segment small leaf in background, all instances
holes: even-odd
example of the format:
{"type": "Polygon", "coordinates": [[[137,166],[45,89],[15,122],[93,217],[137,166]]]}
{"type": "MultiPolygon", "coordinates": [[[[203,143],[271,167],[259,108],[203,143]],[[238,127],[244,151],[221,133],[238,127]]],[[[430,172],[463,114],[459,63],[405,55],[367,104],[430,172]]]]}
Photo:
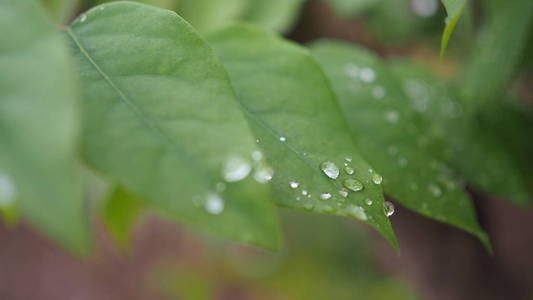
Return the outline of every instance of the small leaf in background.
{"type": "Polygon", "coordinates": [[[384,0],[326,0],[331,6],[335,13],[343,17],[349,17],[356,16],[377,5],[381,4],[384,0]]]}
{"type": "Polygon", "coordinates": [[[141,200],[169,218],[180,221],[222,237],[275,250],[279,245],[278,219],[270,200],[269,186],[257,183],[253,175],[261,172],[264,162],[234,94],[227,74],[210,49],[189,24],[171,11],[130,2],[118,2],[98,6],[80,16],[67,31],[70,38],[73,53],[78,61],[84,90],[85,126],[83,145],[85,157],[92,166],[115,181],[141,200]]]}
{"type": "Polygon", "coordinates": [[[76,156],[78,133],[78,100],[74,73],[61,37],[54,30],[46,15],[35,1],[8,0],[0,2],[0,35],[2,39],[0,46],[0,135],[0,206],[5,205],[18,208],[22,217],[69,249],[78,254],[85,254],[89,249],[90,240],[89,225],[82,196],[79,170],[76,165],[76,156]]]}
{"type": "Polygon", "coordinates": [[[211,35],[208,39],[228,70],[239,100],[268,160],[274,168],[273,183],[277,192],[276,202],[281,206],[323,213],[354,217],[373,226],[396,247],[395,236],[384,210],[380,176],[363,160],[355,146],[329,84],[318,64],[306,50],[258,29],[245,26],[234,26],[211,35]]]}
{"type": "Polygon", "coordinates": [[[457,24],[466,5],[468,0],[441,0],[446,10],[448,16],[445,21],[445,28],[442,35],[441,44],[441,48],[440,53],[441,59],[443,58],[449,41],[452,34],[457,24]]]}
{"type": "Polygon", "coordinates": [[[533,1],[513,0],[502,1],[498,0],[492,0],[487,10],[487,21],[480,34],[480,38],[465,68],[465,75],[462,81],[465,100],[468,105],[473,105],[474,111],[477,107],[486,105],[489,101],[499,101],[505,95],[506,87],[515,73],[523,55],[527,40],[533,21],[533,1]]]}
{"type": "MultiPolygon", "coordinates": [[[[497,136],[497,132],[508,128],[518,121],[518,114],[511,112],[509,105],[487,106],[483,109],[484,118],[488,118],[492,121],[482,123],[479,116],[467,113],[467,108],[457,95],[445,84],[436,79],[429,73],[405,63],[397,63],[390,66],[398,78],[402,78],[404,88],[413,103],[418,103],[422,99],[426,99],[423,103],[424,110],[420,110],[421,115],[430,126],[425,127],[432,131],[437,140],[444,140],[448,143],[446,151],[441,151],[445,146],[436,142],[429,143],[431,151],[450,164],[469,183],[482,190],[503,199],[507,199],[519,204],[528,204],[528,185],[520,170],[520,165],[514,152],[509,151],[509,138],[503,135],[497,136]],[[495,112],[501,110],[502,114],[506,111],[515,116],[508,119],[503,119],[495,112]],[[417,84],[410,87],[409,82],[417,84]]],[[[513,136],[521,131],[516,131],[513,136]]]]}
{"type": "Polygon", "coordinates": [[[102,217],[107,229],[108,229],[111,236],[121,247],[128,247],[134,227],[144,208],[144,206],[141,201],[121,188],[115,188],[106,201],[104,205],[102,217]]]}
{"type": "MultiPolygon", "coordinates": [[[[386,193],[408,208],[423,215],[458,227],[475,235],[490,249],[490,244],[487,236],[477,222],[474,208],[469,197],[463,190],[455,174],[440,157],[427,147],[427,143],[433,142],[435,133],[428,129],[429,123],[418,115],[417,110],[425,110],[428,100],[424,95],[420,95],[417,101],[411,102],[403,92],[401,81],[395,76],[373,55],[366,50],[345,43],[329,41],[322,41],[311,45],[312,52],[322,65],[332,84],[358,147],[369,161],[383,177],[384,189],[386,193]]],[[[422,93],[416,82],[412,81],[409,88],[415,92],[422,93]]],[[[440,153],[446,149],[441,147],[440,153]]]]}
{"type": "Polygon", "coordinates": [[[305,2],[305,0],[271,0],[267,1],[263,0],[251,0],[252,2],[248,10],[242,19],[243,21],[248,22],[265,29],[280,33],[286,33],[293,27],[305,2]]]}

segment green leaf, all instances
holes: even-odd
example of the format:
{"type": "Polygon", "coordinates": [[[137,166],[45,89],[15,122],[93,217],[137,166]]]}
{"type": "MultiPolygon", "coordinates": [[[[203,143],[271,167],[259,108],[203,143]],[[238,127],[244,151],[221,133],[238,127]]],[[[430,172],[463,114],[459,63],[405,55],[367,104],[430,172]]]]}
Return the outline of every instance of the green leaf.
{"type": "Polygon", "coordinates": [[[388,219],[384,214],[382,190],[377,179],[372,178],[376,175],[360,155],[354,144],[329,84],[318,64],[305,49],[260,30],[244,26],[234,26],[213,35],[208,39],[228,70],[239,100],[259,141],[275,171],[273,183],[277,192],[277,203],[281,206],[318,212],[355,217],[366,222],[378,230],[393,246],[397,247],[395,236],[388,219]],[[324,162],[334,163],[340,169],[337,179],[328,178],[322,170],[324,162]],[[345,184],[357,190],[357,185],[361,183],[364,188],[360,191],[349,191],[347,198],[341,195],[345,184]],[[343,169],[345,163],[356,171],[350,176],[343,169]]]}
{"type": "Polygon", "coordinates": [[[218,0],[179,0],[177,12],[185,19],[194,26],[195,29],[204,33],[210,32],[226,26],[234,22],[245,15],[253,0],[226,0],[222,1],[218,0]]]}
{"type": "MultiPolygon", "coordinates": [[[[508,199],[519,204],[528,204],[528,186],[520,170],[520,164],[516,158],[516,153],[509,151],[509,136],[499,135],[495,132],[512,125],[518,115],[514,113],[507,121],[498,113],[510,112],[502,105],[492,107],[486,106],[482,115],[491,119],[500,119],[495,126],[482,121],[480,116],[470,114],[462,101],[449,87],[441,83],[430,74],[419,69],[405,64],[398,64],[392,68],[398,77],[404,81],[403,86],[409,89],[408,82],[417,82],[419,87],[427,100],[421,115],[427,123],[434,124],[426,127],[432,131],[437,139],[448,141],[447,151],[441,151],[445,146],[434,142],[430,144],[432,153],[439,155],[443,160],[448,161],[455,170],[470,183],[476,187],[504,199],[508,199]]],[[[412,103],[416,103],[421,96],[406,89],[406,93],[410,94],[412,103]]],[[[515,136],[520,131],[516,130],[511,136],[515,136]]]]}
{"type": "Polygon", "coordinates": [[[0,199],[0,203],[10,202],[17,206],[24,218],[77,254],[82,254],[88,251],[90,238],[87,218],[85,214],[79,173],[76,164],[76,145],[78,133],[78,108],[75,77],[61,36],[57,35],[45,14],[35,1],[4,0],[0,4],[0,35],[2,39],[0,46],[0,138],[0,199]]]}
{"type": "Polygon", "coordinates": [[[456,26],[467,3],[467,0],[441,0],[446,10],[448,16],[445,21],[446,25],[444,31],[442,35],[441,44],[441,48],[440,53],[441,59],[443,58],[448,45],[449,40],[456,26]]]}
{"type": "Polygon", "coordinates": [[[474,208],[468,196],[461,187],[456,176],[436,152],[443,152],[446,148],[442,147],[435,151],[426,145],[439,139],[437,133],[433,132],[434,126],[419,116],[417,110],[424,109],[426,104],[420,101],[411,103],[403,91],[399,80],[373,55],[366,50],[342,42],[324,41],[311,45],[312,52],[322,65],[332,84],[358,147],[377,171],[384,175],[384,191],[408,208],[425,216],[453,225],[469,232],[478,237],[490,249],[488,238],[477,222],[474,208]]]}
{"type": "Polygon", "coordinates": [[[265,29],[281,33],[285,33],[293,27],[296,20],[305,1],[306,0],[271,0],[267,1],[261,0],[252,0],[251,4],[242,20],[253,24],[265,29]]]}
{"type": "Polygon", "coordinates": [[[135,224],[145,207],[140,200],[123,189],[121,188],[115,188],[105,203],[102,216],[104,222],[112,238],[122,247],[127,248],[130,241],[132,231],[135,224]]]}
{"type": "Polygon", "coordinates": [[[97,7],[78,18],[67,31],[76,57],[79,62],[84,91],[85,125],[83,149],[87,161],[98,170],[116,181],[134,195],[169,217],[226,238],[271,249],[279,247],[278,219],[269,198],[269,187],[257,183],[249,176],[242,180],[250,171],[251,155],[258,150],[250,130],[237,102],[226,72],[206,44],[187,23],[173,12],[132,2],[115,2],[97,7]],[[224,185],[224,178],[232,182],[224,185]]]}
{"type": "Polygon", "coordinates": [[[476,48],[465,69],[465,77],[463,83],[465,100],[475,107],[484,105],[489,101],[499,101],[505,93],[507,85],[514,74],[522,58],[533,20],[533,1],[508,0],[506,1],[491,1],[492,6],[488,10],[487,24],[483,28],[476,48]]]}

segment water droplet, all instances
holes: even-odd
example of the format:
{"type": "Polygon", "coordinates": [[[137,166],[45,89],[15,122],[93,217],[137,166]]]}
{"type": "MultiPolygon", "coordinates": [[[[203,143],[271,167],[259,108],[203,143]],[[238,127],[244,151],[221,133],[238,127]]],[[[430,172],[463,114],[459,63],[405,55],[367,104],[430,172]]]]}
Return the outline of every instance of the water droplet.
{"type": "Polygon", "coordinates": [[[15,185],[11,178],[8,175],[0,173],[0,207],[5,207],[10,206],[15,202],[17,193],[17,190],[15,185]]]}
{"type": "Polygon", "coordinates": [[[399,158],[398,163],[400,167],[406,167],[408,164],[408,160],[406,158],[402,157],[403,158],[399,158]]]}
{"type": "Polygon", "coordinates": [[[251,157],[252,155],[252,159],[256,161],[260,161],[263,157],[263,153],[260,151],[253,151],[251,157]]]}
{"type": "Polygon", "coordinates": [[[334,163],[330,161],[324,161],[326,162],[321,163],[320,167],[322,171],[323,171],[325,175],[332,179],[336,179],[339,175],[340,171],[338,166],[334,163]]]}
{"type": "Polygon", "coordinates": [[[256,143],[259,143],[261,141],[258,139],[256,139],[256,143]]]}
{"type": "Polygon", "coordinates": [[[296,201],[300,201],[301,199],[301,197],[297,196],[296,199],[296,201]]]}
{"type": "Polygon", "coordinates": [[[87,17],[86,13],[85,15],[84,13],[83,16],[82,14],[79,21],[82,23],[86,21],[87,17]]]}
{"type": "Polygon", "coordinates": [[[375,73],[373,69],[367,67],[360,69],[360,77],[363,82],[369,83],[374,81],[375,79],[375,73]]]}
{"type": "Polygon", "coordinates": [[[348,213],[356,218],[364,221],[368,219],[368,218],[365,212],[364,208],[355,205],[351,205],[347,207],[347,209],[348,213]]]}
{"type": "Polygon", "coordinates": [[[344,171],[347,173],[345,174],[352,175],[356,172],[355,171],[352,167],[348,166],[347,165],[344,169],[344,171]]]}
{"type": "Polygon", "coordinates": [[[224,202],[223,200],[218,194],[214,193],[209,193],[207,196],[205,204],[205,208],[208,214],[217,215],[223,212],[224,208],[224,202]]]}
{"type": "Polygon", "coordinates": [[[287,142],[285,141],[287,140],[285,136],[280,136],[279,139],[279,141],[283,142],[287,142]]]}
{"type": "Polygon", "coordinates": [[[243,158],[239,156],[233,156],[227,160],[224,166],[223,177],[225,181],[230,182],[235,182],[243,180],[247,177],[251,170],[251,166],[249,162],[243,158]]]}
{"type": "Polygon", "coordinates": [[[373,202],[371,199],[367,198],[365,200],[365,204],[369,206],[370,206],[374,203],[373,202]]]}
{"type": "Polygon", "coordinates": [[[333,196],[329,193],[323,193],[320,195],[320,199],[323,200],[327,200],[331,198],[333,196]]]}
{"type": "Polygon", "coordinates": [[[430,183],[428,186],[428,190],[434,197],[438,197],[442,196],[442,192],[441,188],[437,185],[433,183],[430,183]]]}
{"type": "Polygon", "coordinates": [[[387,149],[388,154],[392,156],[394,156],[398,154],[398,148],[394,145],[389,145],[387,149]]]}
{"type": "Polygon", "coordinates": [[[343,188],[340,190],[339,189],[339,193],[341,196],[346,198],[347,197],[349,193],[347,189],[343,188]]]}
{"type": "Polygon", "coordinates": [[[374,173],[372,177],[372,180],[374,184],[379,184],[377,185],[381,184],[383,179],[381,175],[376,173],[374,173]]]}
{"type": "Polygon", "coordinates": [[[386,91],[384,87],[380,86],[375,86],[372,91],[372,95],[377,99],[381,99],[385,97],[386,93],[386,91]]]}
{"type": "Polygon", "coordinates": [[[387,217],[389,217],[393,215],[395,211],[395,207],[394,207],[393,203],[389,202],[390,201],[385,201],[383,204],[384,212],[387,217]]]}
{"type": "Polygon", "coordinates": [[[352,162],[352,158],[350,157],[346,157],[345,160],[347,162],[352,162]]]}
{"type": "Polygon", "coordinates": [[[259,166],[254,173],[254,180],[259,183],[264,184],[272,180],[274,174],[274,170],[271,167],[267,166],[259,166]]]}
{"type": "Polygon", "coordinates": [[[414,13],[418,16],[425,18],[433,16],[438,10],[439,5],[437,0],[411,0],[411,8],[414,13]]]}
{"type": "Polygon", "coordinates": [[[397,123],[399,121],[400,117],[399,113],[396,111],[389,111],[385,112],[385,118],[388,122],[393,123],[397,123]]]}
{"type": "Polygon", "coordinates": [[[216,187],[217,192],[222,192],[226,189],[226,185],[224,183],[220,182],[218,182],[215,187],[216,187]]]}
{"type": "Polygon", "coordinates": [[[362,183],[359,181],[355,179],[351,178],[348,178],[343,181],[343,185],[350,190],[355,191],[355,192],[363,190],[364,187],[362,183]]]}
{"type": "Polygon", "coordinates": [[[301,194],[305,196],[308,195],[308,191],[306,190],[302,190],[301,194]]]}
{"type": "Polygon", "coordinates": [[[369,168],[368,171],[369,173],[373,173],[375,171],[371,168],[369,168]]]}
{"type": "Polygon", "coordinates": [[[295,181],[290,181],[289,184],[290,188],[295,189],[299,187],[299,183],[295,181]]]}
{"type": "Polygon", "coordinates": [[[344,67],[345,74],[350,77],[354,78],[358,76],[359,71],[359,67],[353,64],[346,64],[344,67]]]}

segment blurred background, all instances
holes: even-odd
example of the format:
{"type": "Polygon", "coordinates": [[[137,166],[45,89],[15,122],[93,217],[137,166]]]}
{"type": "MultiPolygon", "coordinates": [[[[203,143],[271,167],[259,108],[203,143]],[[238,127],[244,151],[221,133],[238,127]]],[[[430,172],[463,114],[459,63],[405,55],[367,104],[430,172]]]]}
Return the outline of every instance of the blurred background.
{"type": "MultiPolygon", "coordinates": [[[[475,202],[480,222],[492,239],[494,250],[492,257],[473,236],[444,224],[424,218],[396,204],[396,211],[391,220],[399,238],[402,253],[397,253],[379,236],[363,223],[343,218],[286,210],[281,210],[286,240],[284,249],[278,253],[271,253],[214,239],[152,216],[143,216],[135,226],[130,247],[122,248],[112,241],[104,226],[97,220],[97,244],[94,254],[84,261],[74,257],[23,223],[16,226],[7,225],[0,220],[0,300],[87,300],[232,299],[366,299],[370,300],[393,299],[461,300],[465,299],[533,299],[533,210],[482,194],[475,190],[468,189],[475,202]]],[[[465,59],[463,52],[471,47],[475,26],[473,19],[466,18],[458,25],[444,62],[439,59],[440,38],[446,13],[438,0],[329,1],[309,0],[295,11],[294,24],[286,25],[285,36],[299,43],[306,43],[321,38],[336,38],[364,45],[385,58],[408,57],[430,68],[442,78],[454,78],[465,59]]],[[[523,100],[533,105],[533,74],[530,67],[532,51],[526,51],[519,78],[511,88],[523,100]]],[[[102,1],[81,1],[71,19],[86,9],[102,1]]],[[[473,1],[472,9],[476,9],[482,1],[473,1]]],[[[533,36],[529,33],[528,44],[532,45],[533,36]]],[[[159,1],[162,7],[169,4],[159,1]]]]}

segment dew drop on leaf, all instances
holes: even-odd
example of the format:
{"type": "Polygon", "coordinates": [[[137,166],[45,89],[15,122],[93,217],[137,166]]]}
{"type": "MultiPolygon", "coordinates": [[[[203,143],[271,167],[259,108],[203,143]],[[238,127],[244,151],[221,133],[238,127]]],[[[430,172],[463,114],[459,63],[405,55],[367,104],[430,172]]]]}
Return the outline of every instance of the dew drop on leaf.
{"type": "Polygon", "coordinates": [[[291,189],[295,189],[299,187],[299,183],[295,181],[291,181],[289,182],[289,186],[291,189]]]}
{"type": "Polygon", "coordinates": [[[347,173],[345,174],[352,175],[355,173],[355,169],[350,166],[346,166],[344,169],[344,171],[347,173]]]}
{"type": "Polygon", "coordinates": [[[272,180],[274,173],[274,171],[271,167],[267,166],[260,166],[255,171],[253,176],[255,181],[259,183],[264,184],[272,180]]]}
{"type": "Polygon", "coordinates": [[[367,198],[366,197],[365,202],[366,204],[370,206],[371,204],[372,206],[373,202],[371,199],[367,198]]]}
{"type": "Polygon", "coordinates": [[[428,191],[435,197],[440,197],[442,195],[442,191],[440,187],[437,185],[433,183],[430,183],[428,186],[428,191]]]}
{"type": "Polygon", "coordinates": [[[302,190],[301,194],[305,196],[309,195],[308,194],[308,191],[306,190],[302,190]]]}
{"type": "Polygon", "coordinates": [[[339,175],[340,171],[338,166],[334,163],[330,161],[324,161],[326,162],[321,163],[320,167],[322,171],[323,171],[325,175],[332,179],[336,179],[339,175]]]}
{"type": "Polygon", "coordinates": [[[251,157],[252,155],[252,159],[256,161],[260,161],[263,157],[263,153],[260,151],[253,151],[251,157]]]}
{"type": "Polygon", "coordinates": [[[359,180],[351,178],[348,178],[343,181],[343,185],[350,190],[355,191],[355,192],[363,190],[364,186],[363,185],[359,180]]]}
{"type": "Polygon", "coordinates": [[[396,111],[388,111],[386,112],[385,113],[385,119],[390,123],[397,123],[399,121],[400,117],[399,113],[396,111]]]}
{"type": "Polygon", "coordinates": [[[347,197],[349,193],[347,189],[343,188],[340,190],[339,189],[339,193],[341,196],[346,198],[347,197]]]}
{"type": "Polygon", "coordinates": [[[384,87],[380,86],[375,86],[372,90],[372,95],[377,99],[381,99],[385,97],[386,93],[386,91],[384,87]]]}
{"type": "Polygon", "coordinates": [[[224,202],[220,195],[219,195],[215,193],[209,193],[207,196],[205,203],[205,209],[208,213],[213,215],[217,215],[223,212],[224,208],[224,202]]]}
{"type": "Polygon", "coordinates": [[[393,203],[389,202],[390,201],[385,201],[383,204],[384,212],[387,217],[389,217],[393,215],[395,211],[395,207],[394,207],[393,203]]]}
{"type": "Polygon", "coordinates": [[[287,140],[285,136],[281,136],[280,138],[279,136],[279,141],[283,142],[287,142],[285,141],[287,140]]]}
{"type": "Polygon", "coordinates": [[[17,190],[14,183],[10,177],[8,175],[0,173],[0,207],[6,207],[11,205],[15,202],[17,191],[17,190]]]}
{"type": "Polygon", "coordinates": [[[360,77],[363,82],[369,83],[374,81],[375,79],[375,73],[373,69],[367,67],[360,69],[360,77]]]}
{"type": "Polygon", "coordinates": [[[323,200],[327,200],[331,198],[333,196],[329,193],[323,193],[320,195],[320,199],[323,200]]]}
{"type": "Polygon", "coordinates": [[[251,166],[249,162],[243,158],[239,156],[233,156],[227,160],[224,166],[223,175],[224,180],[228,182],[237,182],[242,180],[246,178],[249,174],[251,170],[251,166]]]}
{"type": "Polygon", "coordinates": [[[82,23],[84,23],[87,19],[87,15],[83,14],[83,16],[82,14],[79,21],[82,23]]]}
{"type": "Polygon", "coordinates": [[[372,181],[374,184],[378,184],[378,185],[382,183],[383,179],[381,175],[376,173],[374,173],[372,177],[372,181]]]}

